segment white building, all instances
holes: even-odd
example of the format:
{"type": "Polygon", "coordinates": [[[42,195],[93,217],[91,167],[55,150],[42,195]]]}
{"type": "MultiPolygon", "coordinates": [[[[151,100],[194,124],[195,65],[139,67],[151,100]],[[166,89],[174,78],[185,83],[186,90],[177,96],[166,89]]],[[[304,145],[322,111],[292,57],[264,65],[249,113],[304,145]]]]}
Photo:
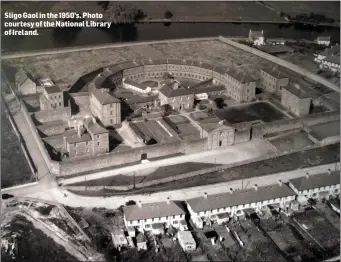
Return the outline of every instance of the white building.
{"type": "Polygon", "coordinates": [[[263,32],[263,30],[261,31],[252,31],[250,28],[249,35],[249,40],[253,42],[254,45],[259,46],[263,45],[265,44],[265,40],[263,32]]]}
{"type": "Polygon", "coordinates": [[[135,227],[138,231],[142,232],[147,231],[151,231],[157,233],[157,234],[162,233],[164,227],[167,228],[171,226],[175,228],[179,228],[180,222],[181,220],[185,219],[185,212],[181,202],[169,201],[166,202],[162,202],[143,204],[140,203],[137,205],[128,206],[124,207],[124,220],[126,227],[135,227]],[[163,225],[161,230],[160,225],[163,225]]]}
{"type": "Polygon", "coordinates": [[[28,75],[23,69],[21,69],[16,73],[15,77],[15,81],[18,92],[22,95],[36,94],[37,90],[37,86],[36,84],[28,75]]]}
{"type": "Polygon", "coordinates": [[[123,78],[122,82],[123,84],[123,88],[132,90],[136,92],[142,93],[143,94],[147,94],[151,92],[151,87],[148,86],[142,83],[139,83],[132,80],[123,78]]]}
{"type": "Polygon", "coordinates": [[[340,56],[340,47],[337,43],[336,45],[326,49],[325,50],[321,52],[316,55],[315,56],[314,61],[318,63],[322,63],[323,60],[328,56],[340,56]]]}
{"type": "Polygon", "coordinates": [[[340,72],[340,56],[338,56],[330,55],[326,57],[321,61],[320,68],[326,68],[334,72],[340,72]]]}
{"type": "Polygon", "coordinates": [[[304,202],[308,199],[312,198],[316,199],[325,197],[327,198],[332,195],[338,195],[340,192],[340,171],[336,171],[332,172],[330,170],[326,173],[315,175],[308,175],[308,174],[304,177],[293,179],[289,181],[289,186],[295,191],[297,195],[297,199],[304,202]]]}
{"type": "Polygon", "coordinates": [[[179,243],[185,252],[186,251],[192,251],[196,250],[196,243],[193,237],[191,232],[189,231],[179,231],[177,235],[178,237],[179,243]]]}
{"type": "Polygon", "coordinates": [[[138,250],[147,250],[147,241],[145,237],[142,233],[139,233],[136,237],[136,245],[138,250]]]}
{"type": "Polygon", "coordinates": [[[316,41],[318,41],[316,42],[320,45],[324,45],[329,46],[330,44],[330,36],[326,37],[322,36],[319,36],[316,41]]]}
{"type": "Polygon", "coordinates": [[[229,193],[226,193],[214,195],[209,195],[205,194],[204,196],[188,200],[187,201],[188,208],[192,221],[199,227],[201,227],[200,220],[207,221],[208,219],[214,222],[217,222],[217,218],[222,221],[226,219],[226,214],[230,217],[236,216],[240,216],[244,214],[243,210],[251,208],[256,209],[261,209],[270,204],[277,204],[281,207],[288,207],[291,201],[295,199],[295,192],[285,185],[284,186],[280,181],[279,184],[257,188],[256,184],[254,188],[234,191],[231,188],[229,193]],[[216,215],[221,214],[221,217],[216,215]]]}

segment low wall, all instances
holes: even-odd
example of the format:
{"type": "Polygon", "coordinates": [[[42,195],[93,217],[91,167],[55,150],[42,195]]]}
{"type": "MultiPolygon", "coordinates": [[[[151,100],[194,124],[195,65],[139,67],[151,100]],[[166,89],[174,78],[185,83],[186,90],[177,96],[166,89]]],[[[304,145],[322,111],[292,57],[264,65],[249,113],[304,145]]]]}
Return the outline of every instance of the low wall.
{"type": "Polygon", "coordinates": [[[223,42],[243,50],[263,58],[280,65],[284,67],[300,74],[327,87],[338,92],[340,92],[340,87],[317,75],[312,73],[305,69],[289,62],[274,56],[268,54],[259,50],[236,42],[222,36],[219,36],[218,39],[223,42]]]}
{"type": "Polygon", "coordinates": [[[21,106],[21,110],[22,114],[27,126],[31,132],[40,151],[44,159],[44,160],[48,167],[51,173],[58,175],[60,172],[60,163],[57,162],[52,160],[51,159],[48,153],[46,148],[43,143],[41,137],[40,137],[36,128],[33,123],[29,113],[26,108],[23,102],[21,101],[20,100],[21,106]]]}
{"type": "Polygon", "coordinates": [[[252,127],[252,137],[261,137],[265,135],[286,131],[303,128],[306,126],[311,126],[338,120],[340,119],[340,113],[336,111],[331,112],[324,112],[306,116],[304,117],[292,119],[284,120],[280,120],[269,123],[256,125],[252,127]]]}
{"type": "Polygon", "coordinates": [[[203,139],[199,139],[184,141],[179,141],[159,144],[142,147],[131,149],[123,150],[119,152],[108,153],[103,155],[87,157],[76,159],[68,159],[63,161],[60,165],[60,176],[64,176],[71,175],[83,172],[92,171],[99,169],[111,167],[140,161],[142,154],[147,154],[147,158],[156,158],[179,153],[183,153],[187,154],[201,151],[206,150],[207,144],[207,139],[205,138],[203,139]]]}

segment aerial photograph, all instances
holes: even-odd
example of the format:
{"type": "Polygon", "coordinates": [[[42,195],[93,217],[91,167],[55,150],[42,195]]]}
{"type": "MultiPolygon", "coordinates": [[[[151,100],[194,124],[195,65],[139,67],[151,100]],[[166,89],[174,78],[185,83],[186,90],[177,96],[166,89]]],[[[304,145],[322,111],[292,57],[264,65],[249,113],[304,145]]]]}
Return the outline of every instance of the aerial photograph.
{"type": "Polygon", "coordinates": [[[38,1],[1,1],[1,261],[42,262],[63,261],[142,262],[253,261],[327,262],[340,261],[340,1],[38,1]]]}

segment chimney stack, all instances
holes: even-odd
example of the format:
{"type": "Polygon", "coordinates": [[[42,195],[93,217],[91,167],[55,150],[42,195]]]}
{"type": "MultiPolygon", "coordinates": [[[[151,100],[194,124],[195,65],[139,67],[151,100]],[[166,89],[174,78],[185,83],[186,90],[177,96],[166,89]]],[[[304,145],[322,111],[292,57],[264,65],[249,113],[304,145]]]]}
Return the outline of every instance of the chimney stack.
{"type": "Polygon", "coordinates": [[[167,204],[170,204],[170,197],[167,197],[167,204]]]}
{"type": "Polygon", "coordinates": [[[204,196],[204,198],[207,199],[207,193],[205,191],[204,196]]]}
{"type": "Polygon", "coordinates": [[[142,207],[142,204],[140,200],[138,203],[138,207],[142,207]]]}
{"type": "Polygon", "coordinates": [[[229,190],[230,194],[233,194],[233,189],[231,187],[229,190]]]}
{"type": "Polygon", "coordinates": [[[77,133],[80,138],[82,134],[81,133],[81,126],[78,122],[77,125],[77,133]]]}
{"type": "Polygon", "coordinates": [[[283,184],[282,180],[279,180],[278,182],[279,186],[282,186],[283,184]]]}
{"type": "Polygon", "coordinates": [[[258,185],[256,184],[255,183],[254,188],[257,192],[258,188],[258,185]]]}
{"type": "Polygon", "coordinates": [[[309,174],[310,173],[306,172],[305,176],[308,180],[309,178],[309,174]]]}

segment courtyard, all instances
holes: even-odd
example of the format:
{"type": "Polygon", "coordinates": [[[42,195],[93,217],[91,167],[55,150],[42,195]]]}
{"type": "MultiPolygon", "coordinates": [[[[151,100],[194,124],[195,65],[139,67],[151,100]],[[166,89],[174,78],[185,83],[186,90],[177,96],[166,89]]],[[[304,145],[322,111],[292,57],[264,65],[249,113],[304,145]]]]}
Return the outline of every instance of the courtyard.
{"type": "Polygon", "coordinates": [[[285,115],[268,102],[255,102],[253,103],[245,104],[237,106],[229,107],[225,109],[218,109],[214,111],[217,117],[222,120],[226,120],[230,123],[233,124],[242,122],[246,122],[260,120],[264,122],[274,122],[272,121],[287,119],[285,115]]]}

